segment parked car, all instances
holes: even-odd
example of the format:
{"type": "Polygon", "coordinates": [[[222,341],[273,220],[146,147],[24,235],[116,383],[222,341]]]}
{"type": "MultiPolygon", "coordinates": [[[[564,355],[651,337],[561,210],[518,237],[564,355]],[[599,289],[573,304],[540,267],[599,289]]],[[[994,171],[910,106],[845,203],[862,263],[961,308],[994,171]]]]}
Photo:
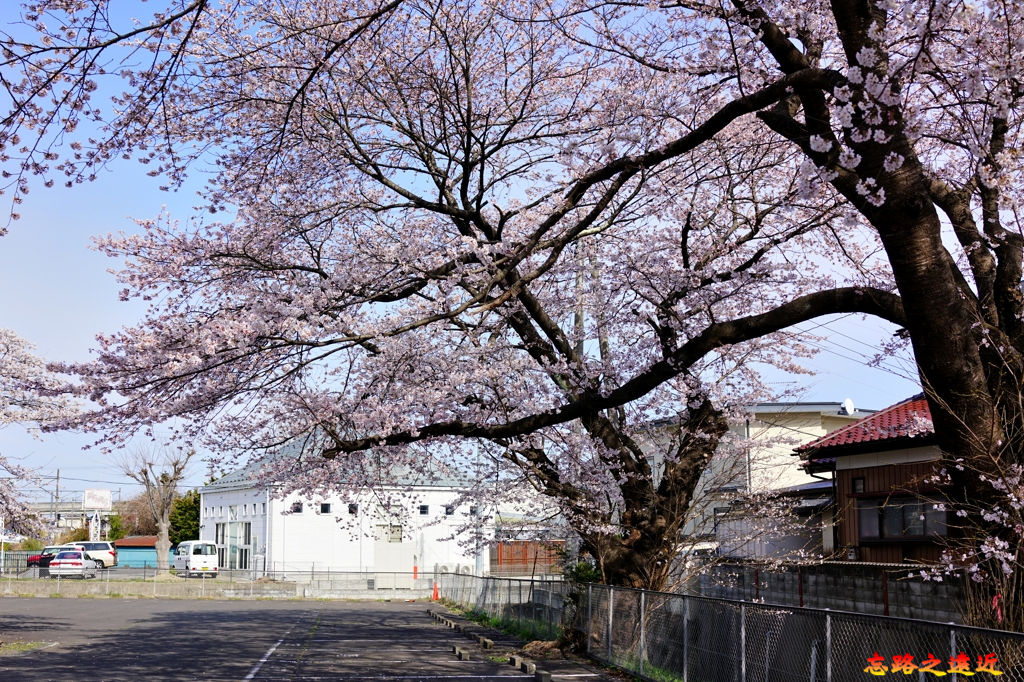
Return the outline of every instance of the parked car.
{"type": "Polygon", "coordinates": [[[89,558],[96,562],[100,569],[117,565],[117,550],[111,542],[105,542],[78,541],[66,543],[60,549],[71,549],[88,552],[89,558]]]}
{"type": "Polygon", "coordinates": [[[183,541],[175,549],[173,555],[173,566],[179,576],[188,577],[193,576],[208,577],[216,577],[218,573],[218,563],[217,548],[214,543],[202,541],[183,541]]]}
{"type": "Polygon", "coordinates": [[[81,550],[62,550],[49,562],[49,574],[51,578],[60,577],[72,577],[76,576],[81,578],[96,577],[97,573],[97,563],[89,558],[86,552],[81,550]]]}
{"type": "Polygon", "coordinates": [[[47,546],[38,554],[27,557],[27,566],[44,568],[48,567],[53,557],[65,548],[58,546],[47,546]]]}
{"type": "Polygon", "coordinates": [[[109,568],[117,565],[118,561],[117,550],[111,542],[105,541],[83,541],[75,544],[88,552],[89,558],[93,559],[97,564],[99,568],[109,568]]]}

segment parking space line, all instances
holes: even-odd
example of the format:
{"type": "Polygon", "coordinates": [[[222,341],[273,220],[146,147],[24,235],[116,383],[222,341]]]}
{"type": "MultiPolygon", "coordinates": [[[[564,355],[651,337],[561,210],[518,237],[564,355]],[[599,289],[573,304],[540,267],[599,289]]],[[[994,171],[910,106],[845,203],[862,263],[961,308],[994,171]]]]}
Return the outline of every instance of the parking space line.
{"type": "Polygon", "coordinates": [[[269,649],[244,679],[245,680],[252,680],[261,668],[278,647],[284,640],[284,638],[282,638],[269,649]]]}
{"type": "Polygon", "coordinates": [[[261,668],[280,645],[290,634],[297,624],[296,622],[284,635],[284,636],[273,645],[255,665],[249,673],[243,680],[250,680],[254,679],[256,675],[261,668]]]}

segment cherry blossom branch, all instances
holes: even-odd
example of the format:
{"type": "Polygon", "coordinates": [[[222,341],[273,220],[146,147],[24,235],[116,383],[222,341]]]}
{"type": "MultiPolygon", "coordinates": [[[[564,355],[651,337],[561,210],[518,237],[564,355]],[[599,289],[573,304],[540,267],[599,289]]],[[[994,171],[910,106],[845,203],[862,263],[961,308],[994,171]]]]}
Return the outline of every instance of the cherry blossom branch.
{"type": "Polygon", "coordinates": [[[582,399],[502,424],[474,424],[461,421],[441,422],[422,426],[414,430],[347,440],[338,440],[323,452],[325,457],[332,458],[344,452],[353,452],[380,446],[406,444],[443,436],[455,436],[494,439],[519,437],[546,427],[562,424],[626,404],[647,394],[659,385],[683,372],[707,354],[723,347],[748,341],[827,314],[842,313],[866,313],[900,325],[905,321],[900,298],[890,292],[866,288],[841,288],[812,293],[795,299],[768,312],[709,325],[702,333],[684,343],[669,357],[662,360],[605,395],[586,393],[582,399]]]}

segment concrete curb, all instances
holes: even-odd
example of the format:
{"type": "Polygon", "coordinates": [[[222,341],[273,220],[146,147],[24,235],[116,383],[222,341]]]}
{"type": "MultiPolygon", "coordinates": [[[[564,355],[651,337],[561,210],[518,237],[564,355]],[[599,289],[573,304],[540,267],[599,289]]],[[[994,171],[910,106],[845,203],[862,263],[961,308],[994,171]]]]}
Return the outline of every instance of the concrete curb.
{"type": "MultiPolygon", "coordinates": [[[[494,649],[495,643],[492,639],[478,633],[471,633],[466,625],[450,618],[432,608],[428,608],[427,613],[440,624],[463,633],[466,637],[475,641],[481,649],[494,649]]],[[[551,673],[537,668],[537,663],[518,654],[510,654],[508,663],[520,671],[529,675],[533,675],[536,682],[551,682],[551,673]]],[[[470,660],[471,654],[469,650],[459,645],[452,645],[452,653],[460,660],[470,660]]]]}

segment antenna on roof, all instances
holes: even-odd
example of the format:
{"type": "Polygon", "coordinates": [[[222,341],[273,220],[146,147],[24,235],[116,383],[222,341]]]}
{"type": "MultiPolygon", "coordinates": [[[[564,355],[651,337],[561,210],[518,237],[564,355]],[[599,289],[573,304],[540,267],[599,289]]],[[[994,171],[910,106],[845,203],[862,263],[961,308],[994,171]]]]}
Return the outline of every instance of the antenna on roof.
{"type": "Polygon", "coordinates": [[[855,411],[855,407],[853,402],[851,398],[846,398],[843,402],[842,409],[843,413],[848,415],[852,415],[855,411]]]}

